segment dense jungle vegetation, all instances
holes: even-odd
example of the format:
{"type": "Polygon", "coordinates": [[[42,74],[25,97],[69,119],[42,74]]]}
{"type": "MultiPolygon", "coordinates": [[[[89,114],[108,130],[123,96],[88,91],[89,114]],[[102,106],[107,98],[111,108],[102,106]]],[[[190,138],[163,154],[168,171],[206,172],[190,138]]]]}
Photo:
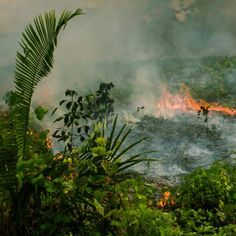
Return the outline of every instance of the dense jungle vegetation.
{"type": "Polygon", "coordinates": [[[144,179],[142,175],[130,171],[129,167],[146,160],[152,163],[152,159],[145,157],[150,152],[133,153],[132,148],[141,143],[144,139],[138,139],[132,143],[125,143],[132,129],[125,124],[120,126],[114,110],[114,101],[110,93],[114,86],[112,83],[101,83],[96,91],[81,95],[79,91],[65,90],[65,98],[60,101],[58,107],[51,112],[55,118],[54,122],[57,126],[56,130],[51,130],[53,137],[63,146],[62,151],[55,153],[52,148],[52,144],[48,135],[50,131],[39,125],[37,120],[42,120],[49,109],[42,107],[37,107],[34,111],[30,110],[32,97],[35,89],[41,80],[49,74],[53,66],[53,53],[57,43],[57,36],[72,18],[82,14],[82,9],[72,12],[64,11],[57,22],[54,10],[36,18],[33,23],[28,25],[23,33],[21,42],[22,52],[17,52],[15,75],[15,90],[8,93],[5,98],[6,104],[0,111],[0,235],[128,235],[159,235],[163,236],[192,235],[214,235],[225,236],[236,235],[236,167],[234,162],[221,161],[214,163],[209,169],[198,169],[187,175],[182,176],[180,184],[176,186],[160,185],[154,180],[144,179]]]}

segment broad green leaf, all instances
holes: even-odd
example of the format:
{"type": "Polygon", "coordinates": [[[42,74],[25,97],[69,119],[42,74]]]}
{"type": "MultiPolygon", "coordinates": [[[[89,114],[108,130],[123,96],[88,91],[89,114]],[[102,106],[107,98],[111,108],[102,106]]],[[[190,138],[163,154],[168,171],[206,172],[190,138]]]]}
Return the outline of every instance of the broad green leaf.
{"type": "Polygon", "coordinates": [[[104,209],[102,205],[95,199],[94,200],[94,204],[97,211],[100,215],[104,216],[104,209]]]}
{"type": "Polygon", "coordinates": [[[34,112],[35,112],[37,119],[41,121],[42,119],[43,121],[43,119],[46,113],[47,115],[48,111],[48,108],[42,106],[38,106],[35,110],[34,112]]]}

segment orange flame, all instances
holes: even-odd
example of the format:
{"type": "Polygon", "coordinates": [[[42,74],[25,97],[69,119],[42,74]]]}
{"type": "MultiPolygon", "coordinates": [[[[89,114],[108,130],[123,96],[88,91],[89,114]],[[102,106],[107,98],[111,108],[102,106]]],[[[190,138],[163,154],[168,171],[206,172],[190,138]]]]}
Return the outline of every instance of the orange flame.
{"type": "Polygon", "coordinates": [[[158,112],[158,113],[178,111],[183,112],[189,112],[202,111],[200,110],[205,109],[208,111],[218,112],[231,116],[236,116],[236,109],[225,107],[222,106],[217,103],[209,103],[204,100],[197,101],[193,99],[189,91],[188,87],[184,84],[183,84],[179,93],[177,94],[173,94],[168,91],[168,88],[165,88],[164,93],[156,104],[156,108],[158,112]]]}
{"type": "Polygon", "coordinates": [[[48,135],[46,139],[47,140],[45,140],[47,148],[50,149],[54,148],[53,147],[53,143],[52,140],[48,135]]]}
{"type": "Polygon", "coordinates": [[[160,208],[164,208],[166,206],[171,205],[175,205],[174,198],[169,191],[165,192],[164,192],[163,196],[159,201],[157,204],[158,207],[160,208]]]}

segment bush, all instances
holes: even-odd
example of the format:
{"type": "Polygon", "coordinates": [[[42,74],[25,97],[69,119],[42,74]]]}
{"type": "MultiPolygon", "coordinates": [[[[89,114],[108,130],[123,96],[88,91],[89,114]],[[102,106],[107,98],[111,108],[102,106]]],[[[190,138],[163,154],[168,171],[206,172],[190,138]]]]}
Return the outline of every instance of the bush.
{"type": "Polygon", "coordinates": [[[232,181],[232,177],[229,172],[229,169],[227,165],[223,163],[217,162],[209,169],[205,169],[201,168],[196,170],[192,173],[185,176],[183,182],[178,190],[179,197],[178,198],[182,207],[197,209],[201,208],[204,209],[216,209],[220,210],[224,205],[229,203],[233,200],[231,195],[234,186],[232,181]]]}
{"type": "Polygon", "coordinates": [[[183,235],[180,229],[177,225],[175,221],[176,220],[174,215],[157,209],[152,209],[143,204],[135,205],[135,206],[124,211],[120,211],[120,216],[118,220],[112,222],[113,225],[117,226],[118,230],[117,235],[132,235],[136,236],[140,235],[151,236],[155,235],[158,236],[174,236],[183,235]]]}
{"type": "Polygon", "coordinates": [[[235,183],[236,177],[236,167],[225,162],[216,162],[211,168],[207,169],[203,169],[201,168],[196,170],[192,173],[185,176],[182,184],[178,187],[177,192],[177,201],[178,205],[184,209],[191,209],[197,211],[201,210],[201,214],[205,219],[207,221],[211,221],[213,225],[217,227],[221,225],[231,224],[235,223],[236,217],[236,187],[235,183]]]}

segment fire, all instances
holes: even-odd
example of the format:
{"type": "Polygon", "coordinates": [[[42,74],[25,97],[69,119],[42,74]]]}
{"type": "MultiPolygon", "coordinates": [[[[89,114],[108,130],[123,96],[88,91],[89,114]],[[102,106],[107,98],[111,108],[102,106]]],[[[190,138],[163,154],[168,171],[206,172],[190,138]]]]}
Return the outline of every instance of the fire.
{"type": "Polygon", "coordinates": [[[157,205],[159,208],[163,208],[169,205],[175,205],[174,198],[169,191],[165,192],[164,192],[163,196],[159,201],[157,204],[157,205]]]}
{"type": "Polygon", "coordinates": [[[48,135],[46,139],[45,142],[46,140],[46,145],[48,149],[52,149],[53,147],[52,139],[51,139],[48,135]]]}
{"type": "Polygon", "coordinates": [[[203,112],[208,113],[208,111],[218,112],[231,116],[236,116],[236,109],[225,107],[222,106],[217,103],[209,103],[204,100],[197,101],[193,99],[189,91],[188,87],[184,84],[183,84],[179,93],[175,94],[170,93],[168,89],[169,88],[165,88],[163,94],[156,104],[156,107],[158,114],[162,114],[168,113],[169,115],[174,113],[176,111],[185,112],[183,113],[190,112],[199,112],[199,114],[202,110],[203,112]]]}

